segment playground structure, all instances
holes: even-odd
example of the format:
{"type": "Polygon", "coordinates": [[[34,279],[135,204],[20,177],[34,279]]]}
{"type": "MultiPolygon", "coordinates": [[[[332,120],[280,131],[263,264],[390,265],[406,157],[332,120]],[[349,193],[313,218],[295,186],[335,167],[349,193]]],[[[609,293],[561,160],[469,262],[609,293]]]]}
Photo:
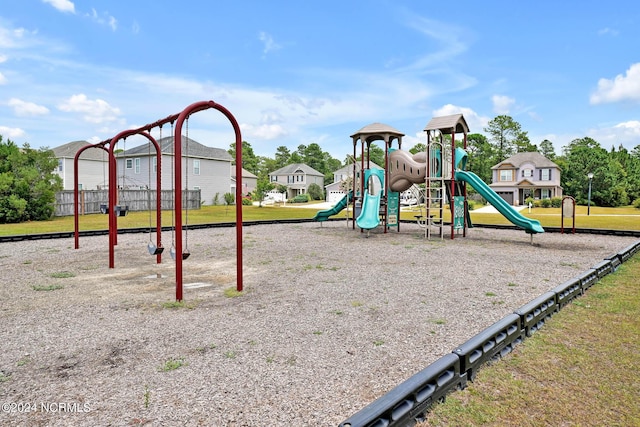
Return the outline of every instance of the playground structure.
{"type": "MultiPolygon", "coordinates": [[[[173,131],[173,188],[174,192],[171,257],[176,261],[176,301],[183,300],[183,262],[190,254],[187,244],[188,225],[185,229],[183,242],[182,167],[182,128],[186,121],[188,133],[188,119],[192,114],[211,108],[218,110],[229,120],[235,133],[236,155],[236,176],[241,176],[242,154],[242,139],[238,123],[229,110],[213,101],[200,101],[190,105],[180,112],[138,128],[122,131],[112,138],[93,145],[88,145],[80,149],[76,154],[74,161],[74,224],[75,249],[79,249],[79,214],[78,161],[81,153],[90,148],[99,148],[108,152],[109,195],[105,213],[109,215],[109,268],[115,268],[115,247],[117,243],[118,228],[117,217],[126,215],[128,207],[120,205],[118,198],[117,173],[117,166],[114,150],[120,140],[135,135],[142,135],[155,147],[157,160],[156,189],[158,195],[161,189],[161,149],[157,141],[151,135],[151,129],[159,128],[161,134],[163,125],[170,124],[173,131]]],[[[236,235],[237,291],[243,291],[242,243],[242,203],[236,203],[236,235]]],[[[156,242],[150,241],[147,247],[150,254],[156,256],[156,262],[161,263],[163,249],[161,237],[161,198],[156,196],[156,242]]],[[[236,186],[236,200],[241,200],[241,186],[236,186]]]]}
{"type": "Polygon", "coordinates": [[[472,227],[467,200],[467,184],[472,187],[511,222],[531,235],[545,232],[538,221],[524,217],[471,171],[465,171],[467,159],[467,136],[469,129],[462,113],[432,118],[424,129],[427,139],[425,151],[414,154],[401,150],[403,134],[390,126],[378,122],[366,126],[351,136],[353,140],[353,158],[358,159],[357,146],[360,141],[360,168],[354,161],[352,174],[354,178],[350,192],[331,209],[318,212],[314,220],[325,221],[353,203],[354,209],[347,213],[354,229],[356,225],[363,231],[369,231],[382,225],[384,234],[393,227],[400,232],[400,193],[405,192],[417,184],[423,185],[424,214],[416,215],[417,223],[425,228],[425,237],[431,239],[433,226],[438,229],[438,236],[442,239],[444,235],[443,213],[447,205],[451,213],[450,230],[450,239],[460,232],[464,238],[468,228],[472,227]],[[369,154],[372,142],[384,140],[384,170],[371,169],[369,154]],[[392,147],[395,139],[398,143],[398,149],[392,147]]]}

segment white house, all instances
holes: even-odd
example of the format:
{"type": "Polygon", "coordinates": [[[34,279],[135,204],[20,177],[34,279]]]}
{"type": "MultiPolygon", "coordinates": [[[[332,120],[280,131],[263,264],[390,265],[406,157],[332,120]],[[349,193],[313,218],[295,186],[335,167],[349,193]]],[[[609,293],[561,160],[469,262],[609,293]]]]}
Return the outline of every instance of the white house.
{"type": "MultiPolygon", "coordinates": [[[[222,200],[225,193],[232,192],[232,185],[230,172],[232,157],[226,150],[206,146],[192,139],[182,136],[182,189],[200,190],[202,204],[212,204],[215,196],[222,200]]],[[[150,142],[127,150],[117,156],[118,180],[118,186],[128,189],[147,188],[156,189],[157,158],[155,147],[150,142]]],[[[161,186],[163,190],[169,190],[174,188],[173,165],[173,137],[166,137],[158,140],[162,154],[161,186]]]]}
{"type": "Polygon", "coordinates": [[[309,186],[315,183],[322,188],[324,184],[324,174],[316,170],[305,164],[298,163],[289,165],[269,173],[270,182],[274,184],[281,184],[287,186],[287,198],[293,198],[298,195],[307,193],[309,186]]]}
{"type": "MultiPolygon", "coordinates": [[[[79,190],[93,190],[104,189],[108,187],[108,153],[100,148],[87,148],[81,155],[78,160],[78,166],[79,190]]],[[[52,149],[55,156],[58,160],[58,166],[54,172],[62,178],[63,186],[63,190],[74,190],[74,160],[77,153],[80,149],[91,144],[86,141],[74,141],[52,149]]]]}

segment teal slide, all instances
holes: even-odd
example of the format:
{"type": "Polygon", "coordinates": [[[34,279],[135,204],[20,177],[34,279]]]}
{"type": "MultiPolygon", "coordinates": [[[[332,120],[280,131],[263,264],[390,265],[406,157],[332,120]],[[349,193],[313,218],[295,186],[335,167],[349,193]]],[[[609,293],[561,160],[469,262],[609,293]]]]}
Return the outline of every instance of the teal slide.
{"type": "Polygon", "coordinates": [[[544,230],[539,221],[532,219],[526,218],[513,208],[474,173],[466,171],[456,171],[455,175],[455,179],[467,182],[506,218],[515,225],[522,228],[528,233],[544,233],[544,230]]]}
{"type": "Polygon", "coordinates": [[[326,210],[322,210],[317,212],[313,219],[316,221],[326,221],[329,217],[337,214],[347,207],[349,203],[350,203],[352,199],[353,191],[351,190],[348,194],[343,197],[336,205],[331,208],[326,210]]]}
{"type": "Polygon", "coordinates": [[[376,228],[380,224],[379,213],[381,196],[381,192],[379,190],[376,195],[365,193],[361,212],[356,221],[358,227],[368,230],[376,228]]]}

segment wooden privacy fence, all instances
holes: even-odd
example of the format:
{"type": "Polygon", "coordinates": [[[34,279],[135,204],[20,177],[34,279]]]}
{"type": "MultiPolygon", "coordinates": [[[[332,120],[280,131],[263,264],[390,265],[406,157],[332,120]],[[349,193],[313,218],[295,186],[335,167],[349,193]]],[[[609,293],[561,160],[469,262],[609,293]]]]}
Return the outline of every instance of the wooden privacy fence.
{"type": "MultiPolygon", "coordinates": [[[[124,206],[128,206],[129,211],[144,211],[151,210],[155,211],[157,190],[139,189],[137,190],[119,190],[119,205],[124,206]]],[[[79,214],[92,214],[101,212],[101,205],[108,205],[108,190],[81,190],[79,193],[79,214]]],[[[74,215],[74,190],[67,190],[56,193],[56,203],[55,216],[70,216],[74,215]]],[[[201,204],[200,193],[200,189],[196,190],[183,190],[182,194],[183,198],[182,204],[184,209],[199,209],[201,204]]],[[[161,190],[161,204],[162,210],[170,210],[174,208],[174,190],[161,190]]]]}

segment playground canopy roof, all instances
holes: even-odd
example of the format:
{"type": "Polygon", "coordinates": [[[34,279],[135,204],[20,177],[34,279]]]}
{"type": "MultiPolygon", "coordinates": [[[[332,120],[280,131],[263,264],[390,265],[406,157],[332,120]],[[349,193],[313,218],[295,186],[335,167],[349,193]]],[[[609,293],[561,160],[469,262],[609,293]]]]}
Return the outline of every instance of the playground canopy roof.
{"type": "Polygon", "coordinates": [[[453,115],[443,116],[437,117],[433,117],[430,121],[426,126],[424,130],[427,131],[434,130],[438,130],[444,134],[461,133],[465,133],[465,134],[469,132],[469,128],[462,114],[455,114],[453,115]]]}
{"type": "Polygon", "coordinates": [[[377,140],[384,140],[386,141],[390,138],[385,138],[385,136],[392,136],[398,138],[404,137],[404,134],[396,129],[388,125],[381,123],[376,122],[368,125],[362,128],[351,136],[351,138],[363,138],[365,141],[370,142],[377,140]]]}

